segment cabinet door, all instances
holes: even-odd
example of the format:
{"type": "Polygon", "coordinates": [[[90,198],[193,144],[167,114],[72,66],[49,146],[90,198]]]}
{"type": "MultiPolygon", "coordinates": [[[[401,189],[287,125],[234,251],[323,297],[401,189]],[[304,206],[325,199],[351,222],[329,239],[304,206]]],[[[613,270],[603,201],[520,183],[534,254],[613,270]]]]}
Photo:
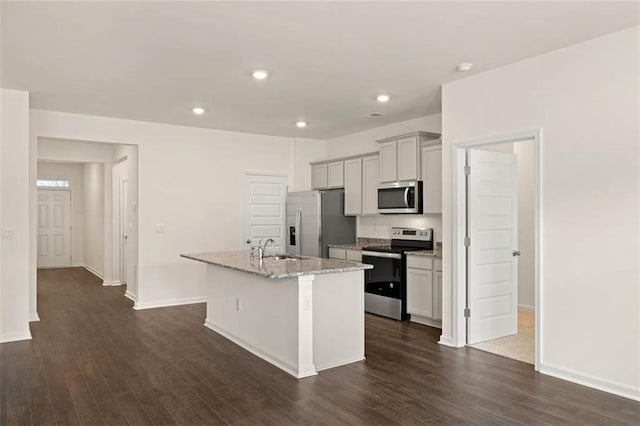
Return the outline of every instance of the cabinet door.
{"type": "Polygon", "coordinates": [[[379,144],[380,152],[380,162],[379,166],[380,176],[380,182],[393,182],[397,180],[397,145],[395,141],[381,143],[379,144]]]}
{"type": "Polygon", "coordinates": [[[363,166],[362,205],[362,214],[367,215],[378,214],[378,188],[380,176],[379,171],[379,156],[373,156],[371,157],[366,157],[362,159],[363,166]]]}
{"type": "Polygon", "coordinates": [[[346,259],[349,260],[360,262],[362,262],[362,251],[360,250],[346,250],[346,259]]]}
{"type": "Polygon", "coordinates": [[[423,213],[442,213],[442,151],[440,146],[434,147],[427,146],[421,148],[421,174],[423,182],[423,213]]]}
{"type": "Polygon", "coordinates": [[[329,247],[328,254],[329,258],[333,259],[337,259],[346,260],[346,250],[344,249],[337,248],[333,247],[329,247]]]}
{"type": "Polygon", "coordinates": [[[411,268],[407,268],[407,312],[409,313],[431,318],[433,314],[433,278],[431,270],[427,270],[411,268]]]}
{"type": "Polygon", "coordinates": [[[397,141],[397,180],[401,181],[406,180],[414,180],[418,179],[418,141],[416,137],[409,138],[403,139],[397,141]]]}
{"type": "Polygon", "coordinates": [[[344,168],[345,172],[344,181],[345,193],[344,206],[344,215],[360,215],[362,212],[362,160],[361,158],[344,161],[344,168]]]}
{"type": "Polygon", "coordinates": [[[442,319],[442,271],[435,271],[434,274],[433,297],[433,319],[440,320],[442,319]]]}
{"type": "Polygon", "coordinates": [[[311,183],[312,189],[326,189],[328,185],[328,167],[326,163],[324,164],[318,164],[312,166],[312,172],[311,183]]]}
{"type": "Polygon", "coordinates": [[[340,188],[344,186],[344,161],[337,161],[335,162],[328,163],[328,188],[340,188]]]}

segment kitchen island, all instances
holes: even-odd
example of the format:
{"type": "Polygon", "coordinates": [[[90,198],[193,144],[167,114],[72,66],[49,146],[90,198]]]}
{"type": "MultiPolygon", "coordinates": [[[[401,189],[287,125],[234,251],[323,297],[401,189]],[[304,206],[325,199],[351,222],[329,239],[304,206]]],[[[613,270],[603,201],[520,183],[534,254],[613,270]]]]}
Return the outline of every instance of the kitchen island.
{"type": "Polygon", "coordinates": [[[261,261],[250,256],[248,251],[233,251],[190,254],[181,254],[182,257],[207,264],[206,292],[207,302],[205,326],[224,336],[254,354],[298,378],[315,375],[318,371],[364,360],[364,270],[373,266],[356,262],[310,257],[266,257],[261,261]]]}

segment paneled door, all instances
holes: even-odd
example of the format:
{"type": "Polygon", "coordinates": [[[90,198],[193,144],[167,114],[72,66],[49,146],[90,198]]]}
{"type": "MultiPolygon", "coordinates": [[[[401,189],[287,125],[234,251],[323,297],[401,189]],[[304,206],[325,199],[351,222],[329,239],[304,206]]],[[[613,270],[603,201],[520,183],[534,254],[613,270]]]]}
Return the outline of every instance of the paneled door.
{"type": "Polygon", "coordinates": [[[244,231],[243,245],[248,249],[252,245],[256,245],[262,240],[273,239],[275,243],[269,244],[268,253],[284,253],[286,247],[285,232],[287,185],[287,176],[280,176],[253,174],[244,174],[244,201],[243,205],[244,231]],[[252,242],[247,243],[248,239],[252,242]]]}
{"type": "Polygon", "coordinates": [[[467,195],[468,199],[467,212],[469,245],[467,250],[468,268],[468,297],[469,317],[467,322],[468,330],[468,345],[517,333],[517,270],[518,243],[517,196],[517,158],[515,154],[477,150],[469,150],[467,159],[469,170],[467,185],[467,195]]]}
{"type": "Polygon", "coordinates": [[[57,267],[66,267],[71,266],[71,223],[70,200],[70,191],[62,190],[46,190],[40,189],[38,192],[38,235],[37,248],[38,252],[37,263],[38,268],[57,267]]]}

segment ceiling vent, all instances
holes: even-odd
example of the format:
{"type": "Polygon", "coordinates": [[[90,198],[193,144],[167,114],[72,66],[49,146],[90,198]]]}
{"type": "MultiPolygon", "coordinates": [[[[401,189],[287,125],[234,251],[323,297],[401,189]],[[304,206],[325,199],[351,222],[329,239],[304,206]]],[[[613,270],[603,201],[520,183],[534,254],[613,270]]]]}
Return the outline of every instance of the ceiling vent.
{"type": "Polygon", "coordinates": [[[372,112],[367,115],[370,117],[379,117],[383,115],[383,113],[381,112],[372,112]]]}

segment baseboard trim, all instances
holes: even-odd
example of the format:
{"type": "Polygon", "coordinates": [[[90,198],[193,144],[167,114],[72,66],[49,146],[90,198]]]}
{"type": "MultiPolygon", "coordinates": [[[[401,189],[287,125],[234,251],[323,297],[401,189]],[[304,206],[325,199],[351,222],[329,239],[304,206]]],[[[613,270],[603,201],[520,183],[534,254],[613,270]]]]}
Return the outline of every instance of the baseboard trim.
{"type": "Polygon", "coordinates": [[[444,346],[447,346],[456,348],[458,347],[454,342],[452,338],[453,337],[442,335],[441,335],[438,343],[444,346]]]}
{"type": "Polygon", "coordinates": [[[134,294],[127,290],[124,294],[126,298],[127,298],[134,302],[134,304],[137,300],[137,298],[134,294]]]}
{"type": "Polygon", "coordinates": [[[206,296],[201,296],[203,297],[198,297],[178,299],[162,300],[164,301],[147,302],[141,303],[136,300],[136,302],[133,308],[136,310],[140,310],[157,308],[175,306],[193,304],[206,302],[206,296]]]}
{"type": "Polygon", "coordinates": [[[70,267],[84,267],[84,264],[82,263],[75,263],[70,267]]]}
{"type": "Polygon", "coordinates": [[[0,343],[5,343],[19,341],[27,340],[31,340],[32,338],[30,331],[22,331],[24,332],[20,332],[6,333],[0,336],[0,343]]]}
{"type": "Polygon", "coordinates": [[[103,281],[102,285],[105,286],[119,286],[124,285],[118,280],[114,280],[112,281],[103,281]]]}
{"type": "Polygon", "coordinates": [[[363,355],[362,357],[358,357],[356,358],[343,360],[333,363],[322,366],[316,366],[316,371],[318,372],[329,369],[349,364],[356,362],[364,361],[366,359],[363,355]]]}
{"type": "Polygon", "coordinates": [[[230,340],[244,349],[264,360],[274,365],[298,379],[311,376],[317,375],[317,372],[314,367],[313,371],[309,371],[298,373],[296,368],[288,363],[277,358],[271,354],[267,353],[230,333],[218,327],[208,320],[206,320],[204,326],[230,340]]]}
{"type": "Polygon", "coordinates": [[[102,280],[104,280],[104,276],[93,268],[85,264],[83,264],[82,267],[88,271],[102,280]]]}
{"type": "Polygon", "coordinates": [[[534,306],[524,305],[519,304],[518,306],[518,310],[520,310],[528,312],[535,312],[535,308],[534,306]]]}
{"type": "Polygon", "coordinates": [[[37,312],[33,313],[31,313],[29,318],[29,322],[36,322],[40,321],[40,318],[37,312]]]}
{"type": "Polygon", "coordinates": [[[441,321],[432,319],[427,317],[424,317],[419,315],[411,314],[411,316],[410,321],[416,323],[436,328],[442,329],[442,326],[441,321]]]}
{"type": "Polygon", "coordinates": [[[548,364],[540,363],[540,373],[548,375],[589,387],[606,392],[637,401],[640,401],[640,388],[634,388],[630,386],[601,379],[574,371],[566,368],[548,364]]]}

